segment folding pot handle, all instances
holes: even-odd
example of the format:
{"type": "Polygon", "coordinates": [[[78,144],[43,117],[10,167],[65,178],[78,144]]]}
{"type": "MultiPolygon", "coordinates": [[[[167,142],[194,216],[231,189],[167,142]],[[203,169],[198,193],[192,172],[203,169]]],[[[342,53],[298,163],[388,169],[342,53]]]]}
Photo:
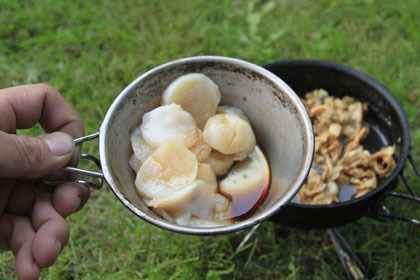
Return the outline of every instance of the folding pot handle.
{"type": "MultiPolygon", "coordinates": [[[[80,179],[53,180],[40,179],[40,182],[45,186],[50,187],[54,187],[66,182],[73,182],[95,189],[101,189],[104,181],[104,174],[103,176],[100,160],[94,156],[87,154],[80,154],[80,159],[83,159],[91,161],[98,167],[98,171],[91,171],[78,168],[74,167],[67,166],[60,169],[60,170],[72,173],[98,178],[100,180],[97,182],[93,182],[80,179]]],[[[86,141],[88,141],[99,137],[99,132],[97,132],[92,134],[84,136],[74,139],[74,143],[77,145],[86,141]]]]}

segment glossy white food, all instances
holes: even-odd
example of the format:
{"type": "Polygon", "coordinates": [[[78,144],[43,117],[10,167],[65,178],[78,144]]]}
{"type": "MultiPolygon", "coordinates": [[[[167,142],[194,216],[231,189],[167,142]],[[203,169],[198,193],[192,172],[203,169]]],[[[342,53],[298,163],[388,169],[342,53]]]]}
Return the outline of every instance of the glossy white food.
{"type": "Polygon", "coordinates": [[[167,141],[160,146],[144,163],[138,171],[135,183],[138,191],[142,197],[152,200],[157,197],[166,196],[194,182],[197,176],[198,170],[198,161],[192,152],[183,145],[173,141],[167,141]]]}
{"type": "Polygon", "coordinates": [[[200,128],[203,128],[208,118],[216,113],[217,106],[220,101],[221,97],[218,87],[210,78],[202,74],[195,73],[191,73],[182,76],[173,81],[164,91],[162,97],[162,105],[166,105],[174,103],[180,105],[183,109],[192,114],[197,123],[200,128]]]}
{"type": "Polygon", "coordinates": [[[208,119],[203,132],[204,140],[214,149],[226,155],[233,155],[240,160],[244,158],[254,150],[256,145],[256,141],[254,133],[249,123],[238,116],[233,114],[217,114],[208,119]]]}
{"type": "Polygon", "coordinates": [[[161,106],[143,115],[142,123],[140,127],[142,135],[147,144],[151,146],[153,149],[157,149],[159,145],[169,140],[172,140],[189,147],[193,146],[199,138],[199,130],[191,114],[183,110],[180,105],[174,104],[161,106]]]}
{"type": "Polygon", "coordinates": [[[217,86],[205,75],[192,73],[178,78],[167,87],[163,94],[160,106],[143,115],[142,124],[132,132],[131,141],[134,153],[129,162],[131,167],[137,174],[135,184],[138,192],[145,203],[166,220],[182,225],[202,227],[221,226],[232,223],[239,217],[247,213],[261,201],[268,186],[269,174],[267,162],[261,151],[256,145],[256,140],[250,122],[242,110],[231,106],[218,106],[220,101],[220,93],[217,86]],[[216,176],[227,175],[219,183],[216,176]],[[245,205],[240,203],[245,200],[245,205]],[[245,194],[251,194],[250,198],[245,194]]]}
{"type": "Polygon", "coordinates": [[[245,159],[236,163],[225,178],[219,182],[220,192],[231,200],[231,206],[232,216],[238,216],[245,215],[255,208],[254,207],[258,205],[264,197],[268,189],[270,178],[270,172],[268,163],[261,149],[257,146],[253,152],[245,159]]]}

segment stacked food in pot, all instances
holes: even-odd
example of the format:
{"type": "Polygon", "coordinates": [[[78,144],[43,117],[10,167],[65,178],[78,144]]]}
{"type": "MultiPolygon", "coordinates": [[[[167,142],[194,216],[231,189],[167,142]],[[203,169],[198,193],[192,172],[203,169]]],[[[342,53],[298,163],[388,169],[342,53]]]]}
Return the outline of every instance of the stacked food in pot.
{"type": "Polygon", "coordinates": [[[387,178],[396,165],[393,155],[395,151],[395,146],[385,146],[373,153],[364,148],[361,142],[369,133],[369,124],[363,121],[363,117],[368,109],[367,105],[347,96],[340,98],[330,96],[327,91],[320,89],[306,94],[302,100],[311,118],[315,137],[315,147],[313,164],[307,179],[298,194],[299,202],[304,204],[321,205],[339,202],[340,188],[353,187],[355,193],[351,198],[359,198],[376,188],[378,179],[382,177],[387,178]]]}
{"type": "Polygon", "coordinates": [[[143,115],[141,125],[132,132],[131,140],[133,153],[129,163],[136,174],[135,184],[137,191],[147,206],[166,220],[183,226],[204,227],[222,226],[233,223],[237,220],[252,213],[262,201],[268,189],[270,176],[267,162],[264,154],[256,144],[256,140],[250,121],[241,109],[227,105],[220,106],[221,94],[217,85],[207,76],[197,73],[191,73],[179,77],[169,84],[162,94],[160,106],[143,115]]]}

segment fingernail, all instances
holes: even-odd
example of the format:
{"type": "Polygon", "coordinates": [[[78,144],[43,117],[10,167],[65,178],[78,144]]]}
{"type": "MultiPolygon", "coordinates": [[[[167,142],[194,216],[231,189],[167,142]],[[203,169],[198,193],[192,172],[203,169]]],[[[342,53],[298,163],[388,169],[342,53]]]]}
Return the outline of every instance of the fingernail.
{"type": "Polygon", "coordinates": [[[76,200],[75,207],[73,209],[72,213],[74,213],[79,209],[81,202],[81,198],[79,197],[77,197],[77,202],[76,200]]]}
{"type": "Polygon", "coordinates": [[[55,155],[56,156],[62,156],[68,154],[72,152],[74,148],[74,143],[72,137],[67,134],[60,132],[54,132],[54,133],[44,136],[45,141],[48,146],[51,153],[55,155]]]}

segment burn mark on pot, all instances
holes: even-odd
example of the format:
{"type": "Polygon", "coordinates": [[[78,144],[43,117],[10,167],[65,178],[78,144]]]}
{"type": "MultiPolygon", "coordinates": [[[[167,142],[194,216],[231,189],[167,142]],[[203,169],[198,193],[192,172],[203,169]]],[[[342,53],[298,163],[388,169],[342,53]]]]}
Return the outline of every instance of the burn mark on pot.
{"type": "Polygon", "coordinates": [[[137,106],[137,98],[132,98],[131,101],[131,103],[135,106],[137,106]]]}
{"type": "Polygon", "coordinates": [[[295,115],[295,116],[299,114],[298,111],[297,107],[293,106],[293,102],[286,100],[287,96],[286,98],[281,92],[279,95],[278,91],[274,90],[272,90],[273,101],[274,101],[273,105],[278,102],[286,109],[293,115],[295,115]]]}
{"type": "Polygon", "coordinates": [[[265,78],[258,73],[253,72],[247,69],[243,69],[234,65],[227,64],[221,63],[214,61],[207,61],[198,64],[195,62],[186,63],[172,69],[168,69],[168,71],[174,71],[174,70],[178,71],[182,73],[197,72],[205,74],[208,72],[208,69],[219,71],[220,70],[224,70],[230,72],[237,73],[245,76],[249,79],[254,80],[260,80],[265,78]]]}
{"type": "MultiPolygon", "coordinates": [[[[206,75],[222,70],[239,74],[244,76],[253,81],[260,80],[267,84],[269,88],[272,88],[272,94],[277,97],[283,107],[290,111],[293,114],[297,114],[296,108],[289,102],[284,98],[286,98],[282,93],[277,90],[278,86],[272,81],[266,78],[262,74],[252,71],[254,70],[241,68],[233,64],[220,63],[216,61],[206,61],[201,63],[193,62],[188,62],[181,65],[171,67],[165,70],[160,71],[152,75],[157,76],[151,78],[152,81],[148,84],[148,88],[159,88],[161,92],[171,81],[184,74],[196,72],[206,74],[206,75]]],[[[226,85],[233,86],[236,83],[228,81],[226,85]]],[[[156,92],[155,94],[160,94],[160,92],[156,92]]]]}

